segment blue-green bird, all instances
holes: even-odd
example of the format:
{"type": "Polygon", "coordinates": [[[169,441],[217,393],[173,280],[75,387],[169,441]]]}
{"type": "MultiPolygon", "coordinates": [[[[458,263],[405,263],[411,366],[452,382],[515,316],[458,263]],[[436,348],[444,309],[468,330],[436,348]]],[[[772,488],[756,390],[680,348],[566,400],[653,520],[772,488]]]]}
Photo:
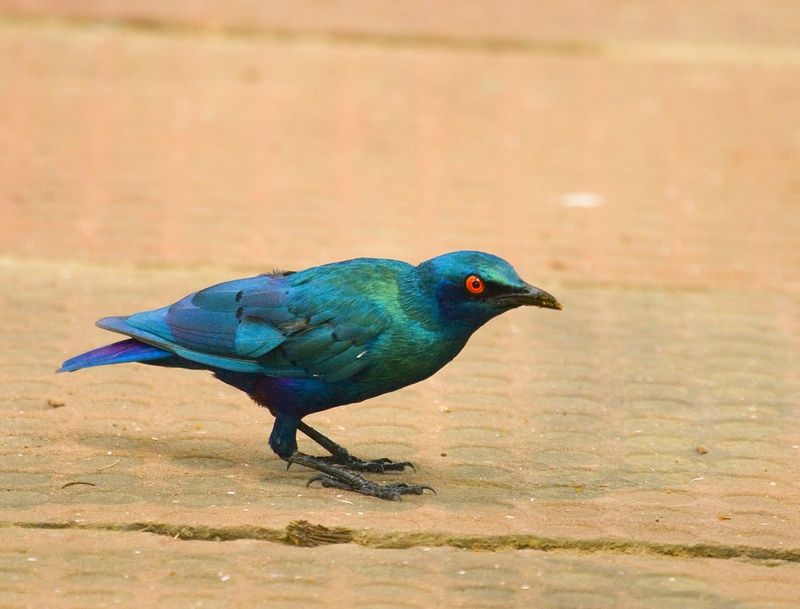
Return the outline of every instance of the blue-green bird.
{"type": "Polygon", "coordinates": [[[460,251],[439,256],[415,266],[397,260],[362,258],[320,266],[297,272],[278,272],[222,283],[189,295],[170,306],[125,317],[107,317],[96,323],[99,327],[132,337],[66,360],[59,372],[115,363],[138,362],[160,366],[209,370],[220,380],[243,391],[276,416],[269,443],[275,453],[290,464],[297,463],[321,472],[308,481],[387,499],[433,490],[430,486],[399,483],[378,486],[356,472],[401,471],[411,463],[360,459],[301,421],[306,415],[390,392],[430,377],[458,354],[474,332],[493,317],[522,305],[562,309],[555,297],[523,281],[509,263],[495,256],[477,251],[460,251]],[[332,454],[322,458],[297,451],[296,432],[300,430],[332,454]]]}

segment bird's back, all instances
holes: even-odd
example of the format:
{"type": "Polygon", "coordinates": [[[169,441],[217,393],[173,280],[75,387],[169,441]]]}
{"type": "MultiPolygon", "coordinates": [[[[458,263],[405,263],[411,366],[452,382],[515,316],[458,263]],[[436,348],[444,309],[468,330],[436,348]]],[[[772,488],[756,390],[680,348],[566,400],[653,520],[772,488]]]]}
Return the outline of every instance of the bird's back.
{"type": "Polygon", "coordinates": [[[412,273],[415,267],[398,261],[375,259],[356,259],[289,274],[265,275],[222,283],[189,295],[170,306],[123,317],[106,318],[97,323],[101,327],[127,335],[196,363],[227,370],[296,378],[317,378],[332,382],[349,378],[368,366],[371,360],[370,345],[403,316],[399,301],[399,280],[402,275],[412,273]]]}

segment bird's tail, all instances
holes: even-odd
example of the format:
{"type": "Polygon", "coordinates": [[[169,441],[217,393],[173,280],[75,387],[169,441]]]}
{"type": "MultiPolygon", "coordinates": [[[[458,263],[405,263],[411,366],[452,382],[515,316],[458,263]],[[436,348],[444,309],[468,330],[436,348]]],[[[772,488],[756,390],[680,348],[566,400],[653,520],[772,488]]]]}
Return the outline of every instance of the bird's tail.
{"type": "Polygon", "coordinates": [[[84,368],[112,364],[131,362],[142,362],[165,358],[173,356],[170,352],[144,343],[134,339],[128,339],[98,348],[65,361],[57,372],[70,372],[84,368]]]}

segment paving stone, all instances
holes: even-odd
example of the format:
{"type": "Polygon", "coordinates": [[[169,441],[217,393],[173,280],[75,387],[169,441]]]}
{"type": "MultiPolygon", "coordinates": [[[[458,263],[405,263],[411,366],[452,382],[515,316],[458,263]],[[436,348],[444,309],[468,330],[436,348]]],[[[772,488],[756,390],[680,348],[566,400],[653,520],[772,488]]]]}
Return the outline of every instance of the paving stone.
{"type": "MultiPolygon", "coordinates": [[[[198,34],[5,20],[0,51],[0,90],[5,91],[0,122],[16,152],[3,156],[1,189],[5,221],[0,232],[6,253],[124,262],[219,264],[261,269],[289,262],[301,266],[367,253],[414,259],[469,245],[505,254],[526,252],[518,264],[525,275],[675,285],[797,286],[800,278],[794,207],[798,161],[797,61],[764,66],[758,55],[700,65],[688,58],[662,61],[580,53],[546,53],[331,42],[198,34]],[[563,197],[574,191],[595,192],[605,204],[592,208],[564,207],[563,197]],[[48,231],[49,220],[72,230],[48,231]],[[304,239],[286,238],[301,225],[304,239]],[[336,231],[329,230],[328,218],[339,218],[336,231]],[[321,244],[314,254],[300,242],[321,244]]],[[[693,316],[692,297],[665,293],[638,314],[639,328],[660,309],[678,306],[693,316]]],[[[120,290],[120,303],[138,309],[146,295],[120,290]]],[[[63,303],[36,301],[36,311],[58,309],[63,303]]],[[[591,334],[572,337],[583,350],[591,343],[591,334]]],[[[732,313],[738,320],[759,318],[749,311],[732,313]]],[[[736,341],[748,353],[758,346],[736,341]]],[[[749,15],[746,2],[735,9],[749,15]]],[[[597,314],[599,302],[584,311],[597,314]]]]}
{"type": "MultiPolygon", "coordinates": [[[[720,360],[695,360],[689,346],[667,342],[669,365],[682,371],[677,386],[660,383],[625,361],[639,351],[650,355],[656,372],[662,355],[636,334],[616,331],[665,296],[656,290],[616,289],[616,307],[602,327],[580,314],[568,324],[571,334],[592,333],[595,363],[565,364],[525,345],[550,324],[542,315],[510,315],[491,323],[457,359],[433,379],[402,392],[311,417],[320,430],[375,457],[413,458],[419,471],[382,477],[432,483],[440,494],[391,504],[304,487],[309,474],[295,467],[287,471],[266,445],[272,416],[199,373],[131,365],[52,376],[64,354],[97,345],[106,338],[100,330],[84,336],[93,319],[114,311],[117,274],[114,268],[73,263],[71,280],[59,280],[62,265],[48,262],[10,262],[1,268],[3,289],[25,303],[26,298],[62,299],[71,304],[60,314],[82,322],[65,324],[65,335],[48,338],[45,382],[39,370],[15,366],[16,358],[25,359],[23,320],[1,339],[15,348],[3,356],[8,368],[0,372],[7,415],[0,428],[1,476],[8,521],[71,521],[78,506],[85,520],[122,523],[150,519],[180,522],[175,506],[202,511],[201,520],[283,527],[299,510],[325,519],[325,524],[412,530],[424,521],[425,530],[467,534],[473,529],[467,512],[479,503],[486,533],[579,534],[597,538],[634,534],[647,539],[792,548],[800,544],[793,521],[797,507],[794,478],[799,411],[785,395],[796,385],[796,369],[785,365],[772,366],[770,373],[720,373],[720,360]],[[477,370],[502,370],[502,384],[482,383],[477,370]],[[25,297],[30,281],[52,287],[25,297]],[[735,398],[726,395],[743,385],[754,394],[735,398]],[[395,512],[418,516],[398,522],[395,512]],[[79,287],[86,282],[94,286],[89,295],[79,287]]],[[[140,269],[129,289],[146,293],[157,285],[207,284],[209,271],[140,269]]],[[[723,291],[690,294],[694,301],[725,316],[753,299],[723,291]]],[[[785,361],[794,349],[766,316],[761,341],[773,361],[785,361]]],[[[610,287],[563,286],[560,291],[567,300],[588,301],[609,298],[610,287]]],[[[697,349],[721,351],[730,334],[698,336],[697,349]]],[[[682,314],[664,309],[665,323],[682,314]]],[[[785,307],[797,306],[795,297],[785,294],[785,307]]]]}
{"type": "Polygon", "coordinates": [[[773,606],[790,608],[800,592],[797,564],[769,568],[748,562],[625,556],[551,554],[533,551],[478,553],[450,548],[415,548],[407,550],[380,550],[349,545],[312,548],[295,548],[254,541],[220,542],[179,540],[140,533],[3,529],[0,533],[4,549],[0,556],[0,593],[6,606],[143,606],[226,606],[248,604],[253,606],[332,607],[345,603],[361,607],[427,607],[435,603],[456,607],[617,607],[759,607],[768,599],[773,606]]]}

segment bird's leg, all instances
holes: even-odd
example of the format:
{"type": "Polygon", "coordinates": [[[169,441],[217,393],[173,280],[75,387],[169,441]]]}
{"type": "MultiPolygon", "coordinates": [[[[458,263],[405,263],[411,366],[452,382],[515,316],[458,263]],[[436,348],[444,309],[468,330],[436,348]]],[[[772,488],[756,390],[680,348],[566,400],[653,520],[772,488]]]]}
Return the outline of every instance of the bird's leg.
{"type": "Polygon", "coordinates": [[[426,490],[435,491],[432,487],[425,485],[410,485],[403,483],[396,483],[385,485],[380,485],[366,479],[357,473],[343,469],[339,466],[332,464],[330,458],[323,458],[307,455],[296,450],[291,456],[285,459],[289,465],[295,463],[322,472],[310,478],[307,485],[318,482],[324,487],[351,491],[388,500],[402,499],[402,495],[412,494],[421,495],[426,490]]]}
{"type": "Polygon", "coordinates": [[[407,461],[395,462],[387,458],[383,458],[372,460],[363,460],[351,455],[348,450],[301,421],[298,424],[297,429],[331,453],[331,457],[315,457],[320,461],[358,472],[368,472],[383,473],[389,471],[403,471],[407,466],[416,471],[413,464],[407,461]]]}

